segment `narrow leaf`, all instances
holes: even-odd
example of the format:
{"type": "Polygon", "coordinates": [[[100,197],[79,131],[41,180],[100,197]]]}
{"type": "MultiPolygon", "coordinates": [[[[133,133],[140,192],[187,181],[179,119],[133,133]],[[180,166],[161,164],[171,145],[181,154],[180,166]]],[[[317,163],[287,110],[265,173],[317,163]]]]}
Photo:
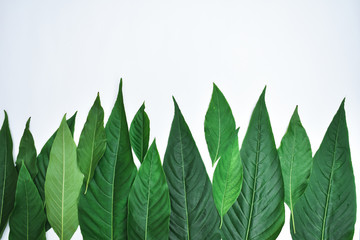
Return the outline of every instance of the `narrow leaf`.
{"type": "Polygon", "coordinates": [[[169,239],[170,202],[168,186],[167,185],[165,174],[161,165],[160,157],[154,140],[148,151],[135,179],[129,195],[128,236],[129,239],[158,240],[164,239],[165,240],[169,239]]]}
{"type": "Polygon", "coordinates": [[[2,127],[0,131],[0,239],[7,224],[7,222],[10,214],[14,206],[16,185],[17,183],[17,173],[16,169],[14,165],[12,152],[13,150],[13,145],[9,127],[8,116],[4,110],[5,116],[4,121],[2,127]]]}
{"type": "Polygon", "coordinates": [[[104,155],[95,170],[94,177],[90,182],[86,195],[81,194],[79,205],[79,221],[82,234],[85,239],[127,239],[127,208],[129,192],[137,172],[136,166],[133,161],[125,112],[122,93],[122,82],[120,80],[119,93],[113,109],[105,128],[107,140],[107,146],[104,155]]]}
{"type": "Polygon", "coordinates": [[[238,141],[238,137],[237,132],[234,131],[233,137],[230,144],[227,149],[223,154],[220,159],[214,173],[213,182],[213,193],[215,204],[220,215],[221,219],[220,228],[221,228],[223,221],[223,217],[234,203],[239,196],[241,190],[243,178],[243,172],[238,141]]]}
{"type": "Polygon", "coordinates": [[[295,230],[293,210],[294,206],[301,195],[302,195],[306,188],[311,171],[312,165],[312,154],[310,142],[305,130],[302,125],[298,113],[298,108],[297,106],[291,118],[287,131],[282,139],[281,144],[278,150],[279,157],[282,169],[282,174],[284,182],[285,198],[285,202],[289,207],[291,212],[293,229],[295,230]]]}
{"type": "Polygon", "coordinates": [[[169,239],[220,239],[218,232],[218,228],[220,223],[220,219],[213,200],[211,183],[208,176],[204,165],[189,128],[174,98],[175,113],[171,128],[167,147],[164,159],[164,169],[167,179],[170,195],[171,205],[170,228],[169,239]]]}
{"type": "Polygon", "coordinates": [[[64,116],[53,143],[50,154],[50,159],[47,171],[45,183],[45,198],[48,221],[61,240],[65,239],[70,239],[78,227],[78,211],[77,206],[79,194],[83,179],[83,175],[78,168],[76,157],[76,146],[64,116]]]}
{"type": "Polygon", "coordinates": [[[30,121],[31,118],[29,118],[26,124],[25,131],[24,129],[23,135],[20,141],[19,151],[17,157],[16,163],[16,167],[19,173],[22,163],[24,162],[26,166],[32,177],[34,179],[38,171],[36,163],[36,157],[37,155],[33,137],[29,129],[30,121]]]}
{"type": "Polygon", "coordinates": [[[141,163],[142,163],[148,148],[150,127],[149,119],[144,109],[145,109],[145,104],[143,104],[137,112],[131,124],[130,129],[130,137],[131,145],[135,153],[135,154],[141,163]]]}
{"type": "Polygon", "coordinates": [[[222,93],[217,86],[213,83],[213,91],[211,99],[205,118],[204,128],[205,132],[205,136],[208,148],[212,162],[213,166],[218,159],[224,154],[233,136],[235,129],[235,121],[230,107],[227,101],[222,93]]]}
{"type": "Polygon", "coordinates": [[[32,179],[32,177],[28,171],[25,164],[23,164],[20,169],[19,176],[17,184],[14,209],[10,217],[9,224],[10,228],[9,239],[45,239],[45,226],[46,218],[45,213],[43,207],[43,203],[38,191],[32,179]]]}
{"type": "Polygon", "coordinates": [[[314,157],[313,167],[308,186],[303,194],[297,202],[294,209],[296,232],[291,227],[291,231],[293,239],[318,239],[325,240],[336,239],[347,240],[353,239],[354,230],[354,226],[356,218],[356,196],[355,185],[350,153],[349,140],[343,101],[326,132],[323,140],[319,148],[314,157]]]}
{"type": "Polygon", "coordinates": [[[243,184],[240,195],[232,207],[224,217],[223,232],[223,239],[260,239],[276,239],[281,230],[284,223],[284,190],[280,164],[268,114],[265,103],[265,88],[256,105],[251,117],[250,121],[240,152],[241,158],[243,165],[243,184]]]}
{"type": "Polygon", "coordinates": [[[106,138],[104,126],[104,112],[101,106],[99,93],[92,107],[89,112],[88,116],[83,129],[81,133],[77,150],[78,164],[81,171],[84,175],[84,180],[86,185],[85,190],[85,194],[87,191],[88,185],[90,181],[94,174],[94,170],[105,151],[106,147],[106,138]]]}

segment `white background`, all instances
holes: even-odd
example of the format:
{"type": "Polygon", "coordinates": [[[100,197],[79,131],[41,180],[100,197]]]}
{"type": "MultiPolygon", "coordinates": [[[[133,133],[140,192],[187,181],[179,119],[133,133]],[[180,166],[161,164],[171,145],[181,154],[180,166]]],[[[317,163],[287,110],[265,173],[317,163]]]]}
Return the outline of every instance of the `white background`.
{"type": "MultiPolygon", "coordinates": [[[[353,164],[358,193],[360,193],[360,82],[360,2],[348,0],[338,1],[229,1],[174,1],[168,0],[136,1],[32,1],[0,0],[0,109],[8,112],[14,144],[14,158],[17,154],[19,143],[27,118],[31,116],[31,127],[38,151],[58,126],[64,113],[71,115],[78,109],[75,131],[75,141],[77,142],[88,112],[99,90],[106,122],[115,101],[120,77],[124,80],[123,86],[125,106],[129,123],[144,100],[151,123],[151,139],[156,137],[160,156],[164,155],[173,114],[172,94],[176,98],[192,132],[211,178],[214,170],[211,166],[203,131],[204,118],[212,92],[212,82],[216,83],[225,95],[232,108],[237,124],[240,128],[240,142],[244,137],[251,113],[263,88],[267,85],[266,100],[277,146],[286,130],[290,118],[295,106],[299,104],[299,114],[310,138],[314,154],[317,149],[328,126],[342,99],[346,97],[346,110],[353,164]]],[[[278,239],[290,239],[289,228],[289,212],[287,211],[286,222],[278,239]]],[[[48,239],[58,239],[51,229],[47,234],[48,239]]],[[[360,226],[357,222],[354,239],[358,239],[360,226]]],[[[81,239],[81,232],[77,231],[72,239],[81,239]]],[[[7,239],[8,227],[3,238],[7,239]]]]}

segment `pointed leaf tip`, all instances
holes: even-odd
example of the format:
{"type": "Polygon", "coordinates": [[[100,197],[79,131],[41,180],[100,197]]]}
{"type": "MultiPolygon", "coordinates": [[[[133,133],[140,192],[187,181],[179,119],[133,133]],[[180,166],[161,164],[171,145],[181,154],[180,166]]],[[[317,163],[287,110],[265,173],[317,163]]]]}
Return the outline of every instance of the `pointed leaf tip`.
{"type": "Polygon", "coordinates": [[[29,117],[26,123],[26,129],[29,129],[31,118],[32,117],[29,117]]]}

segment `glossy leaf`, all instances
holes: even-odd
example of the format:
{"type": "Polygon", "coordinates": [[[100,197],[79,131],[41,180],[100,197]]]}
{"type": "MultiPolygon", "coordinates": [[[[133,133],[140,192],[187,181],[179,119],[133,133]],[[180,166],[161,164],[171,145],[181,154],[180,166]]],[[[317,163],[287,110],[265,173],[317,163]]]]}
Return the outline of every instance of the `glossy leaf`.
{"type": "Polygon", "coordinates": [[[119,93],[113,109],[105,128],[107,140],[107,148],[103,156],[95,170],[94,176],[89,185],[86,195],[81,194],[79,205],[79,221],[82,234],[85,239],[127,239],[127,205],[129,192],[136,175],[137,171],[136,167],[133,161],[125,112],[122,93],[122,80],[119,87],[119,93]]]}
{"type": "Polygon", "coordinates": [[[12,152],[13,150],[13,145],[9,127],[8,116],[4,110],[5,116],[4,121],[2,127],[0,131],[0,239],[7,224],[7,222],[10,214],[14,206],[16,185],[17,183],[17,173],[16,169],[14,165],[12,152]]]}
{"type": "Polygon", "coordinates": [[[14,209],[10,217],[9,224],[10,228],[9,239],[45,239],[45,226],[46,218],[43,206],[42,200],[30,174],[26,167],[25,163],[21,168],[19,174],[16,191],[15,202],[14,209]]]}
{"type": "Polygon", "coordinates": [[[106,138],[104,126],[104,112],[101,106],[99,93],[93,105],[90,110],[86,121],[80,136],[78,147],[77,149],[78,165],[81,171],[84,175],[85,186],[85,195],[87,191],[88,185],[94,174],[95,168],[103,155],[105,151],[106,147],[106,138]]]}
{"type": "Polygon", "coordinates": [[[150,124],[149,119],[144,109],[145,109],[145,104],[143,104],[137,112],[131,124],[130,129],[130,137],[131,145],[135,153],[135,154],[141,163],[142,163],[148,148],[149,140],[150,128],[150,124]]]}
{"type": "Polygon", "coordinates": [[[175,100],[174,99],[175,113],[171,128],[167,147],[164,159],[164,169],[167,179],[170,195],[171,205],[170,228],[169,239],[220,239],[218,232],[220,221],[214,202],[212,194],[212,187],[204,165],[189,128],[186,123],[175,100]]]}
{"type": "Polygon", "coordinates": [[[297,106],[291,118],[287,131],[282,139],[281,144],[278,150],[279,157],[282,169],[282,174],[284,182],[285,198],[285,203],[289,206],[292,216],[292,224],[295,231],[293,210],[294,206],[301,195],[302,195],[306,188],[311,171],[312,165],[312,154],[310,142],[305,130],[302,125],[298,113],[298,108],[297,106]]]}
{"type": "Polygon", "coordinates": [[[356,198],[355,185],[350,153],[348,133],[343,101],[326,132],[323,140],[319,148],[314,157],[313,167],[308,186],[305,191],[296,204],[294,210],[296,233],[291,229],[293,239],[314,239],[325,240],[336,239],[347,240],[353,239],[354,230],[354,226],[356,218],[356,198]]]}
{"type": "Polygon", "coordinates": [[[45,183],[45,198],[48,221],[61,240],[66,239],[70,239],[78,227],[78,211],[77,207],[80,190],[83,179],[83,175],[77,167],[76,146],[64,116],[55,137],[50,154],[50,159],[47,171],[45,183]]]}
{"type": "Polygon", "coordinates": [[[20,142],[19,151],[17,157],[16,163],[16,167],[19,173],[22,163],[24,162],[28,170],[32,177],[34,179],[38,171],[36,163],[36,157],[37,155],[33,137],[29,129],[30,121],[30,117],[26,123],[26,126],[21,139],[20,142]]]}
{"type": "Polygon", "coordinates": [[[223,222],[223,217],[238,198],[241,190],[243,178],[243,172],[238,141],[238,137],[237,132],[234,131],[232,139],[230,144],[227,149],[222,155],[217,165],[214,173],[213,182],[213,193],[214,201],[218,211],[221,218],[220,229],[223,222]]]}
{"type": "Polygon", "coordinates": [[[166,180],[165,174],[161,165],[160,157],[154,141],[150,147],[135,179],[129,195],[128,235],[128,239],[159,240],[163,239],[165,240],[169,239],[170,202],[169,191],[166,180]]]}
{"type": "Polygon", "coordinates": [[[265,89],[264,89],[253,111],[247,131],[241,147],[240,153],[243,165],[243,183],[240,195],[232,207],[224,217],[224,223],[222,228],[223,234],[223,239],[256,239],[260,240],[267,239],[276,239],[281,230],[284,223],[284,190],[280,164],[268,114],[265,103],[265,89]]]}
{"type": "Polygon", "coordinates": [[[217,160],[224,154],[228,146],[230,141],[232,140],[235,129],[235,121],[230,107],[227,101],[222,93],[217,86],[213,83],[213,91],[211,99],[205,118],[204,128],[205,132],[205,137],[212,162],[213,166],[217,160]]]}

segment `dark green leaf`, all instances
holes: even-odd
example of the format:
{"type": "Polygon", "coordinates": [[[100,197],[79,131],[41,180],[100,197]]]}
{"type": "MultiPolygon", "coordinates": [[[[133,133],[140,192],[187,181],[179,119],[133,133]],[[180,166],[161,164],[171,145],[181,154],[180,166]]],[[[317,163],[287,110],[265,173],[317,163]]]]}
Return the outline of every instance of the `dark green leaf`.
{"type": "Polygon", "coordinates": [[[281,144],[278,150],[279,157],[282,169],[282,174],[284,182],[285,197],[285,201],[289,207],[292,215],[293,227],[295,229],[293,212],[294,206],[301,195],[302,195],[306,188],[311,171],[312,165],[312,154],[310,142],[305,130],[302,125],[298,113],[298,109],[297,106],[292,116],[287,130],[281,142],[281,144]]]}
{"type": "Polygon", "coordinates": [[[106,138],[104,126],[104,112],[101,106],[99,93],[92,107],[89,112],[88,116],[83,129],[81,133],[77,150],[78,164],[81,171],[84,175],[84,180],[86,185],[85,190],[85,195],[87,191],[88,185],[94,174],[95,168],[103,155],[105,151],[106,147],[106,138]]]}
{"type": "Polygon", "coordinates": [[[261,240],[266,239],[276,239],[281,230],[284,223],[284,190],[280,164],[268,114],[265,103],[265,88],[256,105],[251,117],[250,122],[240,152],[241,157],[243,164],[243,186],[239,197],[232,207],[224,217],[224,223],[222,228],[223,234],[223,239],[257,239],[261,240]]]}
{"type": "Polygon", "coordinates": [[[165,174],[161,165],[160,157],[154,140],[148,151],[135,179],[129,195],[128,235],[128,239],[159,240],[163,239],[168,240],[169,238],[170,202],[168,186],[167,185],[165,174]]]}
{"type": "Polygon", "coordinates": [[[189,128],[186,123],[174,98],[175,113],[171,128],[167,147],[164,159],[164,169],[167,179],[170,195],[171,204],[170,231],[169,235],[170,239],[220,239],[218,232],[218,228],[220,223],[220,219],[215,206],[212,194],[212,187],[204,165],[189,128]]]}
{"type": "Polygon", "coordinates": [[[319,148],[314,157],[313,167],[308,186],[305,191],[296,204],[294,210],[296,233],[291,229],[293,239],[312,239],[327,240],[334,239],[349,240],[353,239],[354,230],[354,226],[356,218],[356,194],[354,178],[351,160],[349,143],[347,126],[343,101],[340,107],[327,130],[323,140],[319,148]]]}
{"type": "Polygon", "coordinates": [[[78,168],[77,163],[76,146],[64,116],[53,143],[50,154],[50,158],[45,181],[45,197],[47,216],[48,220],[55,232],[61,240],[65,239],[70,239],[78,227],[78,211],[77,207],[80,190],[83,180],[83,175],[78,168]]]}
{"type": "Polygon", "coordinates": [[[45,239],[45,226],[46,218],[43,206],[42,200],[29,172],[28,171],[25,163],[20,170],[18,179],[17,183],[15,201],[14,209],[10,217],[9,223],[10,229],[9,239],[45,239]]]}
{"type": "Polygon", "coordinates": [[[141,163],[142,163],[148,148],[149,140],[150,125],[148,116],[144,110],[145,108],[145,104],[143,104],[137,112],[131,124],[130,129],[130,137],[131,145],[137,157],[141,163]]]}
{"type": "Polygon", "coordinates": [[[33,137],[29,129],[30,121],[31,118],[29,118],[26,124],[25,131],[24,129],[23,135],[20,142],[19,151],[16,162],[16,167],[19,173],[22,163],[24,162],[28,170],[32,177],[34,179],[38,171],[36,163],[36,157],[37,155],[33,137]]]}
{"type": "Polygon", "coordinates": [[[13,148],[12,140],[9,127],[8,117],[6,112],[4,110],[5,116],[4,121],[2,127],[0,131],[0,239],[7,224],[7,222],[10,214],[14,206],[16,185],[17,183],[17,173],[16,169],[14,165],[12,152],[13,148]]]}
{"type": "Polygon", "coordinates": [[[128,197],[132,184],[137,172],[132,156],[128,130],[122,94],[122,82],[120,80],[119,93],[113,109],[105,128],[107,140],[107,147],[104,155],[95,170],[94,176],[89,185],[87,195],[81,194],[79,205],[79,219],[81,231],[84,239],[127,239],[127,209],[128,197]]]}
{"type": "Polygon", "coordinates": [[[210,103],[205,118],[204,128],[205,130],[205,137],[212,162],[213,166],[217,160],[224,154],[229,144],[232,139],[235,128],[235,121],[230,107],[227,101],[224,96],[215,84],[213,84],[213,91],[210,103]]]}

